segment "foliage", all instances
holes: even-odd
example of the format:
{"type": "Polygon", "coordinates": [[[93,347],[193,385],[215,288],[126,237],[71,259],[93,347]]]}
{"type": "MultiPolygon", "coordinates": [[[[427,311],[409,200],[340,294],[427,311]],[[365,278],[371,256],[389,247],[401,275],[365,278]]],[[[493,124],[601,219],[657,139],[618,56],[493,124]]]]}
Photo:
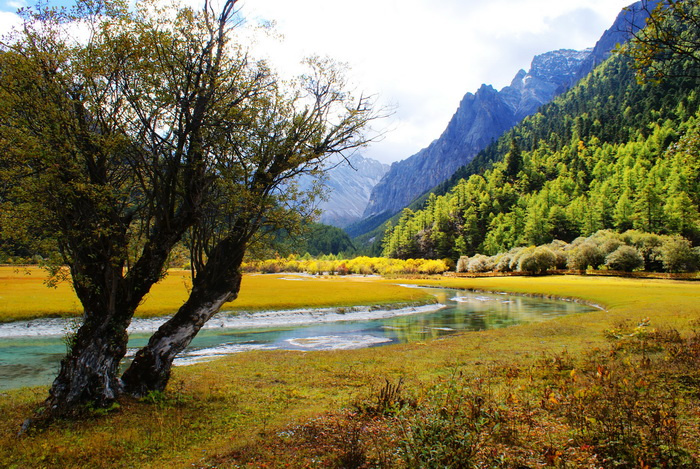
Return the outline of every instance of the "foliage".
{"type": "Polygon", "coordinates": [[[488,408],[485,400],[479,389],[469,389],[462,380],[454,379],[444,384],[439,384],[427,391],[421,401],[420,406],[400,414],[398,424],[401,434],[398,444],[401,458],[406,467],[437,468],[462,468],[473,467],[475,457],[485,435],[493,430],[494,425],[493,410],[488,408]]]}
{"type": "Polygon", "coordinates": [[[355,252],[355,247],[347,234],[342,229],[332,226],[319,224],[315,224],[310,228],[310,232],[306,237],[305,247],[296,249],[299,252],[307,252],[312,256],[319,256],[332,254],[334,255],[343,254],[346,256],[355,252]]]}
{"type": "Polygon", "coordinates": [[[639,269],[643,269],[644,265],[644,260],[637,250],[631,246],[620,246],[614,251],[607,255],[605,260],[605,264],[609,269],[621,271],[630,272],[639,269]]]}
{"type": "Polygon", "coordinates": [[[627,272],[644,269],[649,272],[661,271],[672,272],[697,272],[700,267],[699,250],[692,247],[690,241],[680,236],[659,235],[632,230],[620,234],[609,230],[601,230],[586,238],[580,237],[569,243],[557,240],[541,246],[519,247],[491,256],[479,254],[471,257],[461,256],[457,264],[457,272],[481,273],[486,272],[524,272],[532,274],[540,274],[552,269],[581,271],[589,269],[603,269],[627,272]]]}
{"type": "Polygon", "coordinates": [[[469,259],[467,266],[467,271],[472,273],[485,272],[489,271],[493,269],[493,264],[490,258],[486,256],[477,254],[477,255],[469,259]]]}
{"type": "Polygon", "coordinates": [[[522,252],[518,259],[518,270],[524,272],[536,274],[539,273],[543,273],[555,266],[556,258],[553,252],[548,248],[544,246],[540,246],[533,249],[527,249],[522,252]]]}
{"type": "Polygon", "coordinates": [[[469,257],[467,256],[460,256],[457,262],[456,267],[456,271],[459,272],[467,272],[468,270],[469,257]]]}
{"type": "Polygon", "coordinates": [[[678,236],[673,236],[664,240],[660,247],[657,248],[658,256],[661,260],[665,269],[670,272],[692,272],[697,271],[700,267],[700,251],[693,249],[692,245],[689,240],[683,238],[678,236]]]}
{"type": "Polygon", "coordinates": [[[696,365],[700,350],[697,334],[683,339],[675,329],[659,332],[651,328],[648,319],[633,328],[627,324],[619,325],[610,335],[616,340],[610,353],[595,353],[570,371],[569,376],[556,378],[550,393],[553,411],[561,411],[574,430],[574,440],[576,444],[592,446],[605,467],[633,467],[639,464],[650,467],[696,467],[697,461],[680,444],[681,425],[679,419],[684,391],[678,377],[687,373],[697,375],[696,365]]]}
{"type": "Polygon", "coordinates": [[[627,46],[623,47],[622,51],[634,59],[634,67],[641,82],[647,80],[657,82],[668,77],[685,76],[700,76],[700,7],[696,1],[690,0],[675,1],[671,0],[662,0],[650,13],[647,23],[647,27],[634,34],[633,38],[627,46]]]}
{"type": "Polygon", "coordinates": [[[589,268],[596,269],[604,262],[605,258],[604,254],[598,246],[592,242],[585,241],[574,246],[568,256],[567,265],[570,269],[577,270],[585,270],[589,268]]]}
{"type": "Polygon", "coordinates": [[[277,273],[282,272],[302,272],[314,274],[346,275],[350,274],[361,275],[384,275],[392,276],[409,274],[440,274],[450,269],[447,260],[413,259],[404,260],[361,256],[351,259],[341,259],[336,256],[323,256],[317,259],[307,258],[300,258],[293,255],[286,258],[269,259],[262,261],[251,261],[243,263],[242,269],[247,272],[277,273]]]}

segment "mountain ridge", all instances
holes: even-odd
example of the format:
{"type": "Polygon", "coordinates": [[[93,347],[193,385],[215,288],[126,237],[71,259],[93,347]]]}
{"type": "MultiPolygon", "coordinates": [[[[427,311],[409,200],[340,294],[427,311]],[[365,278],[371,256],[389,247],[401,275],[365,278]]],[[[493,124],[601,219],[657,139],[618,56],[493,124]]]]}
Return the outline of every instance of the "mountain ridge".
{"type": "MultiPolygon", "coordinates": [[[[540,54],[533,59],[530,72],[518,71],[510,85],[497,92],[489,85],[483,85],[475,94],[467,93],[462,100],[455,115],[442,135],[428,146],[409,158],[393,163],[390,170],[373,190],[362,220],[346,228],[351,235],[356,236],[370,232],[410,203],[446,180],[459,168],[465,165],[494,140],[543,105],[570,88],[611,55],[617,44],[626,42],[633,32],[643,27],[649,12],[655,8],[660,0],[643,0],[627,7],[620,12],[611,27],[603,33],[593,48],[578,52],[565,49],[540,54]],[[441,147],[440,141],[456,123],[452,123],[469,96],[476,97],[480,92],[484,95],[491,92],[500,93],[511,109],[515,108],[513,116],[501,115],[500,119],[491,117],[497,125],[481,139],[487,143],[476,151],[466,148],[457,162],[437,162],[430,168],[430,163],[412,164],[414,160],[419,159],[434,148],[441,147]],[[546,73],[547,65],[560,64],[566,57],[555,53],[568,50],[574,57],[578,66],[572,73],[570,62],[566,60],[569,73],[557,76],[546,73]],[[418,184],[407,175],[402,175],[404,168],[414,167],[422,172],[416,174],[431,173],[430,169],[438,167],[434,177],[428,179],[428,183],[418,184]],[[523,89],[523,83],[533,79],[548,91],[531,87],[523,89]],[[419,187],[424,190],[406,191],[401,195],[401,187],[419,187]],[[518,109],[517,104],[529,97],[530,102],[518,109]]],[[[468,132],[480,126],[475,124],[468,132]]]]}
{"type": "Polygon", "coordinates": [[[534,58],[529,73],[522,70],[517,73],[510,85],[499,91],[484,83],[475,93],[466,93],[442,135],[428,146],[405,160],[392,164],[390,170],[374,188],[363,216],[365,218],[385,213],[392,215],[407,205],[416,197],[448,178],[458,168],[466,163],[496,138],[519,122],[524,117],[531,114],[563,90],[568,89],[581,63],[592,50],[574,51],[568,48],[539,54],[534,58]]]}

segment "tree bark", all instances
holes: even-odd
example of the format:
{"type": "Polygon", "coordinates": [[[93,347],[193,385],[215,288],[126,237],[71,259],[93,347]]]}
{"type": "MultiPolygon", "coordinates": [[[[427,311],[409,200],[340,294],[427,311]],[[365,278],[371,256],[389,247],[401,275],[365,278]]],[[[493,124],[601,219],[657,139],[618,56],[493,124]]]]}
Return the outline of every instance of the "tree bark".
{"type": "Polygon", "coordinates": [[[114,318],[104,322],[94,320],[84,324],[78,331],[69,354],[62,360],[60,372],[54,381],[46,402],[48,417],[58,417],[77,416],[90,408],[107,408],[117,399],[121,392],[121,387],[118,377],[120,361],[126,353],[128,337],[126,330],[129,320],[114,318]]]}

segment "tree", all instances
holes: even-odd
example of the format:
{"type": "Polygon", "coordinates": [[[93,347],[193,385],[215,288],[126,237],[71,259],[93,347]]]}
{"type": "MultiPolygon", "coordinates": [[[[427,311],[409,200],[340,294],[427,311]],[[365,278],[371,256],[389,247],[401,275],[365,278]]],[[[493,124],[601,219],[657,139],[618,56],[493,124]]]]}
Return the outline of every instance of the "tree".
{"type": "Polygon", "coordinates": [[[655,2],[644,2],[642,7],[648,15],[646,27],[640,30],[633,26],[631,32],[633,37],[623,51],[634,59],[633,66],[640,81],[658,81],[667,77],[700,76],[700,6],[696,0],[663,0],[655,2]]]}
{"type": "Polygon", "coordinates": [[[515,138],[511,137],[508,153],[505,155],[504,159],[505,165],[504,174],[509,180],[514,181],[522,168],[523,164],[522,159],[522,152],[518,142],[515,138]]]}
{"type": "Polygon", "coordinates": [[[247,248],[263,235],[300,225],[306,214],[305,203],[315,196],[295,189],[294,178],[301,173],[315,173],[329,155],[349,151],[365,142],[360,132],[375,115],[367,98],[354,99],[345,91],[341,76],[329,61],[310,61],[311,73],[295,88],[287,88],[263,63],[251,60],[245,50],[232,40],[236,0],[227,0],[217,14],[206,1],[203,10],[158,6],[156,2],[141,2],[133,12],[121,1],[95,2],[81,0],[70,10],[26,9],[23,29],[0,52],[0,143],[3,147],[2,178],[16,182],[4,207],[18,214],[32,212],[27,228],[55,239],[85,313],[46,402],[48,417],[79,414],[86,406],[107,407],[122,393],[165,387],[176,348],[189,341],[224,302],[235,298],[240,286],[239,267],[247,248]],[[191,296],[169,324],[158,331],[158,337],[174,346],[145,372],[141,357],[121,381],[118,376],[119,364],[126,351],[127,327],[137,307],[152,285],[164,276],[164,266],[173,247],[185,237],[192,251],[195,274],[191,296]],[[66,24],[89,31],[86,39],[71,39],[66,24]]]}
{"type": "Polygon", "coordinates": [[[315,194],[301,194],[294,188],[294,178],[302,174],[315,172],[330,155],[351,150],[366,143],[360,132],[375,115],[366,99],[361,99],[350,108],[349,96],[343,92],[343,82],[328,60],[309,61],[314,73],[306,78],[304,93],[286,96],[277,92],[269,100],[255,108],[253,124],[241,137],[247,144],[242,149],[237,142],[222,142],[220,164],[216,169],[223,177],[212,185],[211,208],[212,218],[193,227],[195,241],[192,256],[195,275],[190,297],[174,316],[156,331],[147,345],[139,351],[122,377],[125,388],[130,394],[140,396],[154,390],[163,390],[168,381],[173,360],[191,341],[202,327],[224,304],[236,298],[242,277],[240,267],[247,247],[269,234],[282,230],[290,231],[301,226],[306,217],[299,211],[310,205],[315,194]]]}

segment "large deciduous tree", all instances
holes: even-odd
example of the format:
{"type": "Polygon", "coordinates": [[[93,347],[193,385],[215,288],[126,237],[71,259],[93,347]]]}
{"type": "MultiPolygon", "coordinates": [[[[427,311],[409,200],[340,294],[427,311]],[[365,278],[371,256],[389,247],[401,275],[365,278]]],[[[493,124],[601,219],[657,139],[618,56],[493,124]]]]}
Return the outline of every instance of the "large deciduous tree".
{"type": "Polygon", "coordinates": [[[108,407],[123,391],[139,394],[166,386],[172,360],[222,304],[235,298],[240,286],[239,266],[247,249],[260,234],[297,227],[308,212],[306,203],[315,196],[297,191],[294,180],[298,174],[319,172],[329,154],[347,152],[363,144],[362,130],[376,115],[367,99],[353,99],[332,62],[309,60],[312,73],[291,84],[280,81],[263,62],[251,60],[233,36],[236,0],[226,0],[218,13],[206,1],[202,10],[158,6],[157,2],[141,2],[134,11],[121,1],[80,1],[71,10],[26,10],[23,28],[4,44],[0,53],[0,143],[3,153],[3,225],[23,226],[30,236],[47,236],[55,239],[85,313],[47,398],[45,416],[72,416],[89,406],[108,407]],[[161,327],[122,378],[118,367],[126,351],[128,325],[148,290],[164,275],[169,253],[184,238],[192,249],[195,272],[191,296],[174,317],[161,327]]]}

